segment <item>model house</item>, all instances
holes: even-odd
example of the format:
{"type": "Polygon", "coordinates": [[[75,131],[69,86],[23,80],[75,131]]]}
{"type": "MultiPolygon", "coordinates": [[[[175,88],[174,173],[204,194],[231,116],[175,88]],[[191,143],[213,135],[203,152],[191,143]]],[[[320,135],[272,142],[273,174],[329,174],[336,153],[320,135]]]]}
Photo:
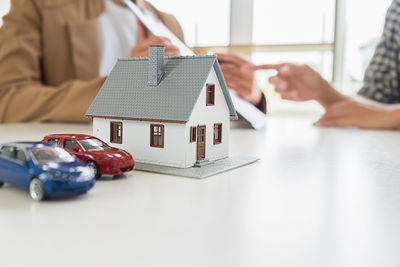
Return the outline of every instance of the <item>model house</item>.
{"type": "Polygon", "coordinates": [[[93,135],[131,153],[137,162],[183,168],[188,168],[205,161],[214,161],[228,157],[229,153],[230,119],[238,118],[217,59],[215,55],[197,56],[164,57],[164,47],[158,46],[151,46],[149,52],[149,58],[138,58],[120,59],[117,63],[88,110],[86,115],[93,118],[93,135]]]}

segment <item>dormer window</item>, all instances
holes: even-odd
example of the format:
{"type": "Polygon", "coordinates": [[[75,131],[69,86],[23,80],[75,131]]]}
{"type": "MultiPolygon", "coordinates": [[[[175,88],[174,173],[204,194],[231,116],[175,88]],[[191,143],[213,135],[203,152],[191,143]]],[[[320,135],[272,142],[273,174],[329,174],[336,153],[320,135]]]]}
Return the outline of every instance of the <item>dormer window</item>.
{"type": "Polygon", "coordinates": [[[214,106],[215,104],[215,84],[206,84],[206,105],[209,106],[214,106]]]}

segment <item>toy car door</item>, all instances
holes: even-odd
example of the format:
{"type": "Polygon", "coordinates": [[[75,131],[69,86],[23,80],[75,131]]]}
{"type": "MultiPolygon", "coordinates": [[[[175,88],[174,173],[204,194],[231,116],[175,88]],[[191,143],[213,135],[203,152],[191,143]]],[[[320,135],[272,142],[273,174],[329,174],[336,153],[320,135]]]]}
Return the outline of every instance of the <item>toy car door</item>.
{"type": "Polygon", "coordinates": [[[10,159],[12,155],[14,152],[13,148],[9,146],[2,146],[0,149],[0,181],[4,182],[9,183],[10,179],[11,171],[9,167],[10,167],[10,159]]]}
{"type": "Polygon", "coordinates": [[[26,188],[29,186],[30,178],[29,167],[28,169],[27,162],[28,159],[25,152],[22,148],[11,146],[3,146],[2,149],[2,167],[6,166],[7,170],[2,173],[2,181],[7,183],[26,188]]]}
{"type": "Polygon", "coordinates": [[[15,150],[15,154],[14,163],[16,164],[14,168],[14,174],[13,178],[16,179],[12,182],[15,184],[22,187],[27,188],[29,187],[30,179],[31,179],[31,175],[29,171],[28,161],[28,157],[26,153],[23,148],[20,148],[16,147],[15,150]]]}
{"type": "Polygon", "coordinates": [[[75,141],[70,139],[64,138],[63,142],[62,147],[70,153],[75,155],[80,151],[80,147],[78,145],[75,141]]]}
{"type": "Polygon", "coordinates": [[[62,146],[65,150],[74,155],[79,159],[82,161],[84,161],[84,157],[85,158],[82,152],[82,148],[77,144],[75,140],[64,138],[63,143],[62,141],[62,146]]]}

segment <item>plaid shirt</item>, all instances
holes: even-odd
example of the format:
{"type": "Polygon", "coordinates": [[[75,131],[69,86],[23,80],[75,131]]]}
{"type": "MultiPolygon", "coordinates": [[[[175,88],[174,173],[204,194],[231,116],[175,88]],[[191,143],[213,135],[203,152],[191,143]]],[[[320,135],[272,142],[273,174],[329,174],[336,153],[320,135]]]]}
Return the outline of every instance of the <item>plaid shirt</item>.
{"type": "Polygon", "coordinates": [[[365,73],[363,86],[359,93],[359,94],[376,101],[384,103],[400,103],[400,20],[400,0],[393,0],[393,1],[386,15],[384,29],[379,43],[365,73]]]}

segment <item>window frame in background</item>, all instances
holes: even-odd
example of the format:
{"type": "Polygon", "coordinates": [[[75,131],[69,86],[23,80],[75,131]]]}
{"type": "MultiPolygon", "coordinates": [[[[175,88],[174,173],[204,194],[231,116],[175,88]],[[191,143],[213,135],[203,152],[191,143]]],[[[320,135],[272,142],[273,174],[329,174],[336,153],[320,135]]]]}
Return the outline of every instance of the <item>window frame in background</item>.
{"type": "Polygon", "coordinates": [[[333,57],[332,66],[331,81],[337,88],[341,88],[344,68],[344,64],[345,30],[345,5],[344,0],[334,0],[335,11],[334,12],[334,34],[332,42],[306,43],[291,43],[257,45],[253,44],[253,10],[254,0],[231,0],[230,25],[229,44],[225,46],[193,46],[191,47],[196,54],[206,54],[210,52],[229,52],[238,53],[250,58],[254,52],[306,52],[310,51],[315,52],[331,52],[333,57]]]}
{"type": "MultiPolygon", "coordinates": [[[[328,61],[322,59],[321,66],[326,78],[331,79],[336,88],[346,93],[355,93],[362,81],[361,73],[356,74],[356,86],[348,83],[353,83],[348,72],[348,58],[345,57],[348,52],[348,44],[345,39],[349,29],[346,29],[347,5],[344,0],[333,0],[333,4],[335,8],[334,12],[333,23],[334,27],[333,32],[333,42],[309,43],[290,43],[258,45],[253,45],[253,9],[255,0],[229,0],[227,7],[230,11],[228,40],[229,44],[223,44],[216,46],[209,46],[195,45],[191,47],[197,54],[205,54],[212,51],[229,52],[234,52],[242,54],[249,58],[253,58],[257,57],[256,53],[275,57],[279,57],[280,52],[285,55],[288,53],[306,55],[308,51],[314,54],[320,53],[323,58],[327,56],[328,61]]],[[[10,1],[3,1],[0,5],[0,15],[5,15],[8,11],[10,7],[10,1]]],[[[2,24],[2,18],[0,18],[0,27],[2,24]]],[[[260,61],[265,61],[261,57],[260,61]]],[[[369,56],[365,57],[368,61],[369,56]]]]}

